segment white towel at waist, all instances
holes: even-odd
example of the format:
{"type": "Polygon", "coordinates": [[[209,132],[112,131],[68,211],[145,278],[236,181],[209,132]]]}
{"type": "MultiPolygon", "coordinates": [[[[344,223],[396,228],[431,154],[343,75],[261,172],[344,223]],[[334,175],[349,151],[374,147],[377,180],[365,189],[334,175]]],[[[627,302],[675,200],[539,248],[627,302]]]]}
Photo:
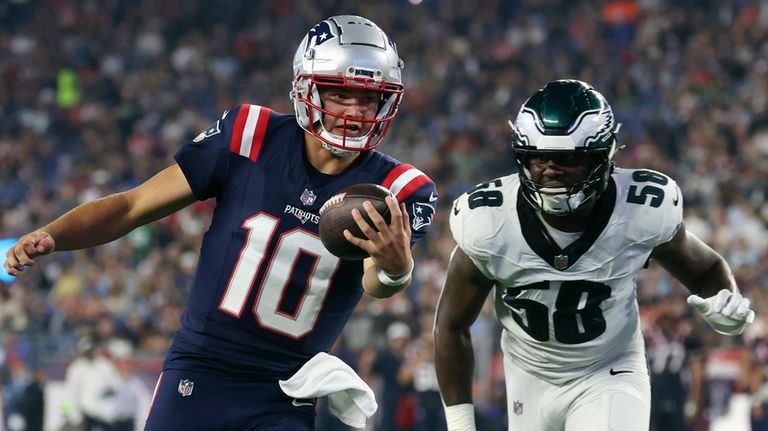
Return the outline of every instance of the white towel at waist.
{"type": "Polygon", "coordinates": [[[378,407],[373,391],[355,372],[351,367],[335,356],[320,352],[310,359],[292,376],[287,380],[280,380],[279,384],[283,392],[288,396],[299,399],[307,399],[328,396],[329,407],[332,413],[344,423],[355,428],[364,428],[366,419],[374,414],[378,407]]]}

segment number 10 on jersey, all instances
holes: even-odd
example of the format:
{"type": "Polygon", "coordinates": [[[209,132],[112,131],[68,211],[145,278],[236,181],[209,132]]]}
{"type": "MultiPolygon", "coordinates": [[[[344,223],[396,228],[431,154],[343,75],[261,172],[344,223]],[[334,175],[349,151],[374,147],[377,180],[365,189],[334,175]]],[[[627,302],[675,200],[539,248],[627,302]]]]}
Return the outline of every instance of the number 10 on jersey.
{"type": "Polygon", "coordinates": [[[260,213],[243,222],[243,227],[248,231],[246,241],[219,305],[219,310],[238,318],[242,315],[246,303],[256,282],[256,276],[260,268],[265,265],[267,269],[257,289],[252,311],[259,325],[264,328],[295,339],[301,338],[312,331],[329,290],[331,277],[338,267],[340,260],[325,250],[317,234],[298,228],[280,234],[274,242],[274,250],[268,254],[270,244],[274,239],[280,220],[265,213],[260,213]],[[290,314],[280,309],[286,289],[297,285],[302,286],[303,290],[297,310],[290,314]],[[292,280],[296,276],[292,270],[296,261],[302,255],[311,256],[314,262],[306,280],[292,280]]]}

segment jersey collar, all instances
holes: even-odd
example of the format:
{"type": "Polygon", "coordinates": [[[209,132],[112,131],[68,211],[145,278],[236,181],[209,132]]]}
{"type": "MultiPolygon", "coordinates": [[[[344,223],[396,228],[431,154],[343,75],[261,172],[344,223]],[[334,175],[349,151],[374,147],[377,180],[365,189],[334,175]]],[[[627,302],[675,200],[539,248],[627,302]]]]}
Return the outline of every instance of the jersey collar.
{"type": "Polygon", "coordinates": [[[523,195],[522,187],[518,190],[517,203],[517,212],[523,236],[533,251],[555,269],[563,271],[569,268],[579,260],[581,256],[587,252],[607,225],[614,208],[617,194],[614,180],[610,177],[608,187],[599,199],[595,207],[594,223],[585,230],[581,237],[562,250],[550,236],[542,222],[536,214],[536,210],[527,201],[523,195]]]}

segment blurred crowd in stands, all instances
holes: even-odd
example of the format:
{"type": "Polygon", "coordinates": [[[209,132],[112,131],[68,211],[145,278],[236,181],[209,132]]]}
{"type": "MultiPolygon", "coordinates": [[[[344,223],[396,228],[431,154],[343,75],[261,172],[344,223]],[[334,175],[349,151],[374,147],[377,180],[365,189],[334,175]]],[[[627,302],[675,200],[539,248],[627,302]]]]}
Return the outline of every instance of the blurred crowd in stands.
{"type": "MultiPolygon", "coordinates": [[[[177,148],[213,123],[225,109],[247,102],[290,113],[291,54],[306,30],[330,14],[351,13],[370,17],[394,39],[404,60],[405,100],[382,149],[405,161],[414,162],[436,181],[442,198],[430,234],[417,246],[415,282],[408,292],[383,301],[364,297],[334,351],[374,386],[381,410],[370,430],[441,430],[444,426],[433,366],[431,324],[453,242],[446,226],[451,200],[474,184],[512,171],[509,125],[524,98],[549,80],[571,77],[590,82],[607,97],[622,124],[618,165],[657,169],[677,179],[683,190],[687,227],[723,254],[733,267],[740,289],[753,301],[758,320],[739,338],[720,337],[693,315],[685,303],[686,291],[652,263],[637,282],[653,381],[653,430],[768,430],[768,295],[768,3],[764,0],[486,0],[394,0],[380,3],[347,0],[211,1],[121,0],[11,0],[0,3],[0,238],[13,238],[45,223],[79,203],[134,186],[170,163],[177,148]]],[[[10,430],[63,430],[87,422],[88,409],[72,397],[43,397],[55,386],[66,395],[78,390],[68,377],[91,367],[113,383],[107,397],[118,404],[99,407],[104,430],[121,430],[140,425],[142,410],[119,412],[113,406],[144,405],[183,310],[202,235],[210,218],[211,202],[202,202],[107,245],[86,251],[61,253],[43,259],[17,281],[0,281],[0,381],[4,427],[10,430]],[[82,358],[95,352],[103,365],[82,358]]],[[[475,402],[480,430],[505,430],[504,384],[498,343],[500,328],[488,306],[472,329],[476,350],[475,402]]],[[[320,409],[318,431],[347,429],[320,409]]]]}

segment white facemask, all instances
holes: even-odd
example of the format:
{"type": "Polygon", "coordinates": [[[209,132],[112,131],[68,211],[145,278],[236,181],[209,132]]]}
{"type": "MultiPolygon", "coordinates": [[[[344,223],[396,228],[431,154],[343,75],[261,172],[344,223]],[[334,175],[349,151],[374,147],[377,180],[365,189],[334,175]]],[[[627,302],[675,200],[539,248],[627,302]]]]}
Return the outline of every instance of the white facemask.
{"type": "Polygon", "coordinates": [[[590,198],[582,190],[573,195],[568,195],[567,188],[562,187],[560,188],[540,188],[538,193],[532,193],[531,197],[545,213],[553,215],[564,215],[573,213],[585,202],[590,198]]]}

